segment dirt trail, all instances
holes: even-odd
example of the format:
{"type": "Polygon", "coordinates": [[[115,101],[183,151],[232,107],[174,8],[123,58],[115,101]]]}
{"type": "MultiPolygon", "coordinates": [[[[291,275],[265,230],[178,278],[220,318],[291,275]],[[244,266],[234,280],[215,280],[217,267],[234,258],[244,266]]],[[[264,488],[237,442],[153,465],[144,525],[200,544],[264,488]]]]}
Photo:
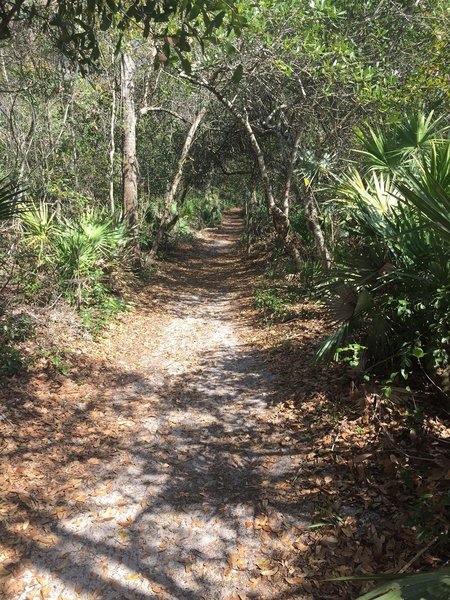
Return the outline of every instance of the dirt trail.
{"type": "MultiPolygon", "coordinates": [[[[87,500],[68,512],[49,525],[55,543],[31,545],[28,561],[15,578],[23,583],[22,590],[11,596],[15,600],[42,598],[68,600],[84,598],[108,600],[161,598],[182,600],[267,599],[303,598],[294,575],[286,568],[286,548],[308,517],[307,506],[277,502],[274,490],[297,475],[299,460],[274,423],[272,401],[277,381],[257,355],[245,343],[252,333],[240,316],[242,303],[249,294],[248,267],[239,258],[237,245],[242,229],[238,212],[229,212],[221,228],[207,236],[166,266],[153,295],[149,285],[148,308],[131,313],[105,337],[105,362],[116,385],[100,386],[96,398],[97,412],[100,397],[105,406],[103,429],[119,424],[122,434],[99,458],[91,458],[92,474],[77,490],[87,500]]],[[[78,399],[80,419],[91,401],[88,394],[78,399]]]]}

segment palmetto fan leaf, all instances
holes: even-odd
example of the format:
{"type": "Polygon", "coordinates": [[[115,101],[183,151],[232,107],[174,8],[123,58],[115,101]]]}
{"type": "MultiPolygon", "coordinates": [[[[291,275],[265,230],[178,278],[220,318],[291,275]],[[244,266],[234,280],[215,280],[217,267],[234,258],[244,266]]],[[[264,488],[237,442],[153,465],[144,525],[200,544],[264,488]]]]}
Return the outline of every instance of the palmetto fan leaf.
{"type": "Polygon", "coordinates": [[[337,189],[339,195],[338,202],[343,206],[362,200],[365,206],[374,208],[377,211],[383,213],[389,210],[399,202],[393,193],[394,189],[389,175],[372,173],[370,178],[363,178],[356,169],[353,169],[342,177],[337,189]]]}
{"type": "MultiPolygon", "coordinates": [[[[376,589],[361,596],[356,600],[448,600],[450,597],[450,568],[446,568],[430,572],[392,578],[386,583],[376,589]]],[[[356,577],[347,579],[354,580],[371,580],[375,578],[371,577],[356,577]]]]}
{"type": "Polygon", "coordinates": [[[439,182],[442,187],[448,191],[450,190],[450,144],[447,139],[444,143],[432,143],[430,146],[430,153],[429,172],[434,179],[439,182]]]}
{"type": "Polygon", "coordinates": [[[400,160],[396,169],[386,173],[391,153],[385,161],[389,140],[396,139],[391,129],[386,133],[371,130],[364,152],[364,167],[369,163],[368,148],[372,147],[373,168],[359,171],[355,168],[342,178],[336,192],[343,239],[334,261],[334,266],[320,290],[329,307],[332,320],[339,325],[336,331],[319,349],[318,357],[337,356],[340,345],[359,344],[367,348],[368,365],[382,365],[388,361],[397,368],[404,357],[408,358],[419,343],[431,368],[437,369],[447,364],[450,351],[447,343],[450,319],[450,141],[443,137],[432,139],[441,129],[441,122],[422,115],[407,121],[397,139],[400,160]]]}
{"type": "Polygon", "coordinates": [[[334,293],[328,301],[327,305],[330,315],[332,321],[340,323],[347,321],[354,315],[355,310],[358,300],[358,293],[352,286],[343,284],[343,285],[338,286],[334,293]]]}
{"type": "Polygon", "coordinates": [[[450,140],[445,143],[438,148],[435,144],[431,145],[429,162],[424,156],[417,160],[419,175],[410,173],[408,178],[404,178],[395,185],[404,199],[415,207],[421,214],[426,216],[432,228],[438,229],[447,242],[450,242],[450,140]]]}
{"type": "Polygon", "coordinates": [[[18,189],[17,184],[11,181],[9,177],[0,178],[0,221],[7,220],[11,218],[20,212],[19,201],[23,192],[23,190],[18,189]]]}
{"type": "Polygon", "coordinates": [[[338,348],[344,345],[351,332],[351,325],[350,321],[346,321],[339,326],[333,334],[322,343],[316,353],[315,361],[328,360],[333,359],[338,348]]]}
{"type": "Polygon", "coordinates": [[[55,221],[56,213],[51,211],[48,205],[44,201],[38,204],[32,203],[21,215],[24,237],[29,247],[36,249],[39,261],[43,259],[44,254],[52,235],[56,230],[56,226],[55,221]]]}
{"type": "Polygon", "coordinates": [[[117,252],[118,248],[126,243],[126,236],[123,224],[116,224],[110,219],[105,219],[98,215],[89,213],[83,215],[79,223],[65,220],[59,225],[57,233],[54,237],[53,244],[59,257],[62,270],[72,277],[77,277],[92,270],[99,261],[110,258],[117,252]]]}
{"type": "Polygon", "coordinates": [[[434,118],[434,110],[427,115],[422,112],[417,112],[407,116],[398,127],[397,132],[397,143],[405,150],[414,150],[422,147],[429,142],[442,134],[447,129],[443,125],[443,117],[434,118]]]}
{"type": "Polygon", "coordinates": [[[387,172],[394,173],[398,172],[399,168],[404,166],[407,160],[420,150],[426,149],[428,145],[438,138],[442,139],[442,134],[448,128],[443,126],[443,117],[435,118],[432,110],[428,115],[422,112],[415,113],[408,116],[397,126],[383,129],[373,129],[369,127],[366,132],[359,131],[358,136],[363,148],[355,151],[362,155],[364,164],[369,171],[387,172]]]}
{"type": "Polygon", "coordinates": [[[403,149],[399,148],[395,136],[395,132],[369,128],[367,132],[359,131],[358,136],[363,148],[355,151],[363,156],[364,165],[371,171],[373,170],[391,172],[399,166],[404,155],[403,149]]]}

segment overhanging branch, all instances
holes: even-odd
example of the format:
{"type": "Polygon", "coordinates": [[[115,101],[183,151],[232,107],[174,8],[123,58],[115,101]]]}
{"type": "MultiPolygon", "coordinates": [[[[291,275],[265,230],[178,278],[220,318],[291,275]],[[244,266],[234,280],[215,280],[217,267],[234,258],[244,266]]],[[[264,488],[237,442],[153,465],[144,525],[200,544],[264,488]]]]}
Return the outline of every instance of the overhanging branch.
{"type": "Polygon", "coordinates": [[[163,112],[168,114],[190,125],[193,123],[181,115],[169,109],[167,109],[163,107],[153,107],[145,106],[140,109],[140,115],[143,116],[148,113],[151,112],[163,112]]]}

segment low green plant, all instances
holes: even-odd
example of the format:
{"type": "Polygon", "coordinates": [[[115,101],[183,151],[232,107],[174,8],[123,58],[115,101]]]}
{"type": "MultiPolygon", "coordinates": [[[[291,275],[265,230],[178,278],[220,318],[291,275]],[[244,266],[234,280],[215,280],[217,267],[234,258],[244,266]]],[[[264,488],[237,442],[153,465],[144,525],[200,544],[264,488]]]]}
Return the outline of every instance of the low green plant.
{"type": "Polygon", "coordinates": [[[93,212],[89,212],[82,215],[79,221],[64,220],[59,226],[56,234],[53,238],[52,243],[56,265],[62,283],[66,288],[69,299],[79,308],[83,304],[88,304],[96,297],[97,289],[111,264],[118,255],[120,248],[124,246],[126,241],[125,229],[123,224],[114,222],[111,218],[106,218],[93,212]]]}
{"type": "Polygon", "coordinates": [[[182,208],[179,222],[184,224],[184,226],[194,229],[200,229],[204,227],[216,227],[221,223],[222,218],[223,203],[216,192],[211,192],[205,195],[201,195],[196,193],[191,193],[186,199],[182,208]]]}
{"type": "Polygon", "coordinates": [[[299,293],[311,295],[315,291],[317,284],[323,277],[324,271],[322,263],[316,259],[312,258],[306,258],[303,262],[299,271],[299,293]]]}
{"type": "Polygon", "coordinates": [[[182,216],[177,222],[174,228],[174,235],[176,238],[187,239],[191,239],[193,235],[193,230],[189,223],[189,219],[185,216],[182,216]]]}
{"type": "Polygon", "coordinates": [[[35,268],[27,279],[26,293],[31,296],[39,294],[42,287],[42,274],[45,274],[45,287],[49,289],[52,283],[67,300],[81,312],[83,321],[88,329],[97,330],[123,308],[125,303],[110,290],[110,275],[115,269],[120,268],[120,262],[125,252],[127,237],[124,224],[111,216],[92,210],[87,210],[76,218],[63,217],[58,220],[48,205],[42,203],[33,206],[23,214],[22,222],[24,245],[36,257],[35,268]]]}
{"type": "Polygon", "coordinates": [[[266,288],[258,288],[255,292],[255,303],[256,307],[262,310],[271,318],[280,318],[285,313],[286,307],[285,303],[281,297],[277,293],[276,289],[266,288]]]}
{"type": "Polygon", "coordinates": [[[34,325],[30,318],[24,314],[10,315],[2,321],[0,332],[0,375],[6,376],[10,377],[19,374],[26,364],[25,360],[20,349],[20,343],[28,339],[32,334],[34,330],[34,325]]]}
{"type": "Polygon", "coordinates": [[[44,262],[49,247],[50,241],[57,231],[56,226],[56,212],[51,210],[48,204],[44,202],[40,202],[39,204],[33,203],[21,214],[24,236],[26,245],[35,251],[39,266],[44,262]]]}
{"type": "Polygon", "coordinates": [[[20,373],[24,366],[24,362],[21,351],[15,346],[1,346],[0,351],[0,375],[3,376],[10,377],[16,375],[20,373]]]}
{"type": "Polygon", "coordinates": [[[319,349],[318,357],[343,357],[342,348],[364,346],[364,368],[381,372],[397,372],[406,381],[416,366],[435,373],[449,364],[450,344],[450,245],[446,233],[450,228],[450,141],[442,136],[436,138],[438,128],[427,118],[409,119],[394,132],[383,134],[371,130],[364,139],[363,169],[354,169],[342,179],[337,189],[337,201],[341,222],[340,251],[335,254],[334,266],[320,290],[328,305],[331,317],[338,325],[334,333],[319,349]],[[411,130],[415,126],[420,127],[420,132],[411,130]]]}
{"type": "Polygon", "coordinates": [[[7,317],[2,325],[2,339],[3,343],[19,343],[25,341],[31,337],[34,331],[35,326],[31,318],[27,314],[19,313],[21,314],[10,315],[7,317]]]}
{"type": "Polygon", "coordinates": [[[19,204],[22,199],[23,191],[18,187],[17,182],[8,176],[0,178],[0,221],[6,221],[19,213],[21,209],[19,204]]]}
{"type": "Polygon", "coordinates": [[[368,581],[384,581],[385,583],[373,590],[358,597],[357,600],[447,600],[450,596],[450,568],[445,568],[425,573],[417,573],[410,575],[400,575],[360,576],[336,578],[335,581],[355,581],[359,582],[368,581]]]}
{"type": "Polygon", "coordinates": [[[103,296],[97,296],[95,305],[84,308],[81,312],[81,316],[84,327],[88,331],[94,336],[98,335],[119,313],[130,310],[130,305],[121,297],[113,295],[105,288],[103,296]]]}
{"type": "Polygon", "coordinates": [[[69,363],[67,362],[66,355],[65,351],[56,349],[49,349],[42,352],[43,357],[47,358],[53,370],[62,375],[66,375],[69,373],[70,367],[69,363]]]}
{"type": "Polygon", "coordinates": [[[202,221],[205,226],[210,227],[216,227],[221,223],[222,219],[222,208],[219,196],[214,193],[212,193],[204,197],[204,198],[200,205],[200,216],[202,221]]]}

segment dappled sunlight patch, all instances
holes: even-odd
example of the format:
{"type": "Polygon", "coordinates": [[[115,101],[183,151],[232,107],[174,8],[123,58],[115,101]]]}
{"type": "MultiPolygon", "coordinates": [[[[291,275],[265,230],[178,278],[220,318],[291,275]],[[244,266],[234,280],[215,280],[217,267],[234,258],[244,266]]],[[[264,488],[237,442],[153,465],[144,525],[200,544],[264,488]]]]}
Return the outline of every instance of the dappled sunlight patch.
{"type": "MultiPolygon", "coordinates": [[[[255,313],[250,300],[251,272],[242,271],[238,277],[231,251],[206,243],[183,255],[186,261],[170,265],[170,290],[166,273],[160,273],[152,286],[166,303],[164,310],[144,304],[112,326],[100,344],[86,347],[83,354],[66,354],[71,368],[65,377],[36,369],[28,378],[11,383],[1,430],[4,435],[0,507],[2,538],[0,577],[11,600],[25,600],[25,596],[72,600],[76,598],[175,598],[204,596],[211,600],[259,597],[274,600],[291,596],[309,600],[330,597],[351,598],[356,587],[319,581],[328,577],[407,564],[419,548],[415,532],[404,520],[411,503],[401,472],[413,463],[391,449],[382,424],[397,414],[377,412],[374,421],[372,398],[354,387],[342,367],[311,367],[313,344],[326,328],[317,309],[308,308],[299,321],[258,328],[249,325],[255,313]]],[[[434,487],[424,478],[412,479],[415,489],[438,494],[445,463],[434,465],[434,487]]],[[[445,435],[445,426],[436,422],[431,430],[435,436],[445,435]]],[[[434,561],[432,550],[422,556],[422,561],[434,561]]]]}

